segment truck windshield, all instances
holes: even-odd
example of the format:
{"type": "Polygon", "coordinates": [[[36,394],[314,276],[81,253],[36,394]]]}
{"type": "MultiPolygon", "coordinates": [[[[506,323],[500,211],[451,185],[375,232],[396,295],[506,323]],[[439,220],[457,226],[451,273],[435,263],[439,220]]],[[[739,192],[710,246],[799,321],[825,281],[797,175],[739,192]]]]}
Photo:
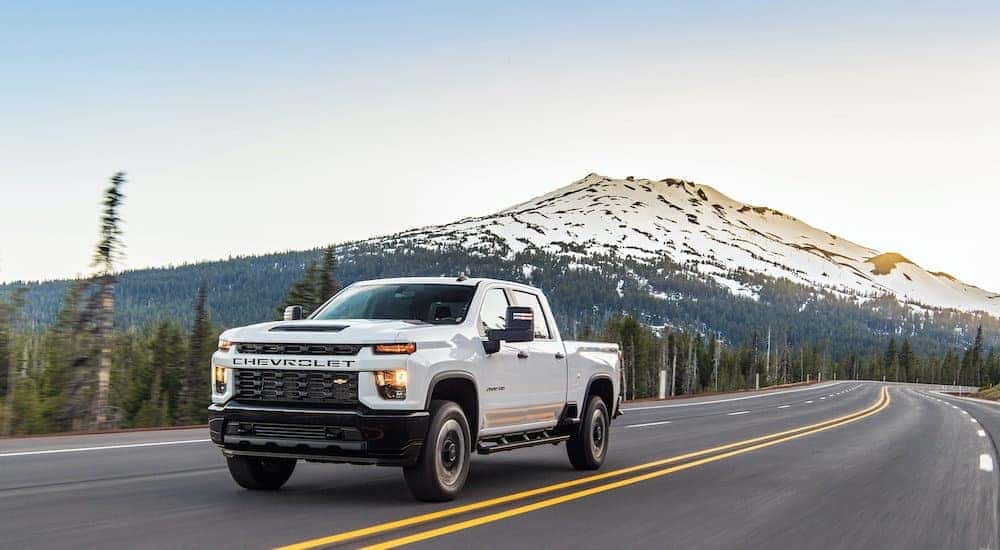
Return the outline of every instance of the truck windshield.
{"type": "Polygon", "coordinates": [[[434,324],[459,324],[466,318],[476,287],[463,285],[421,284],[381,284],[349,287],[337,295],[313,316],[313,319],[323,320],[346,319],[380,319],[411,320],[434,324]]]}

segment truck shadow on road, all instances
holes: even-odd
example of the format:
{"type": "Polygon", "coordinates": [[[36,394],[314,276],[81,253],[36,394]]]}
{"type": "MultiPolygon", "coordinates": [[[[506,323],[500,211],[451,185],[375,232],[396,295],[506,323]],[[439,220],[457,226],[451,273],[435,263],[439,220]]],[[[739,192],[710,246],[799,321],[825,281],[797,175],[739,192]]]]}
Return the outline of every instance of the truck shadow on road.
{"type": "MultiPolygon", "coordinates": [[[[415,501],[409,492],[400,469],[369,466],[331,465],[310,465],[302,465],[286,486],[280,492],[261,495],[266,501],[318,505],[336,503],[371,504],[413,506],[434,506],[415,501]]],[[[468,481],[459,498],[445,506],[470,502],[499,495],[578,477],[581,473],[574,470],[566,460],[540,459],[513,455],[502,459],[495,457],[474,457],[468,481]]]]}

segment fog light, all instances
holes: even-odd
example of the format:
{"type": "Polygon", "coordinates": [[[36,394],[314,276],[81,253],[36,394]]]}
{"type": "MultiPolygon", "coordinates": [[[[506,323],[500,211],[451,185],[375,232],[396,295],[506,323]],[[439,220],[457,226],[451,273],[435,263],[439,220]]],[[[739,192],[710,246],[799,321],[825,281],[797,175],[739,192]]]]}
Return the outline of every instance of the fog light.
{"type": "Polygon", "coordinates": [[[393,369],[395,370],[378,371],[374,372],[375,383],[381,396],[386,399],[393,399],[400,400],[406,398],[406,387],[408,379],[407,371],[404,369],[393,369]]]}
{"type": "Polygon", "coordinates": [[[227,387],[226,383],[229,369],[225,367],[217,365],[213,365],[213,382],[215,393],[220,394],[225,394],[227,387]]]}

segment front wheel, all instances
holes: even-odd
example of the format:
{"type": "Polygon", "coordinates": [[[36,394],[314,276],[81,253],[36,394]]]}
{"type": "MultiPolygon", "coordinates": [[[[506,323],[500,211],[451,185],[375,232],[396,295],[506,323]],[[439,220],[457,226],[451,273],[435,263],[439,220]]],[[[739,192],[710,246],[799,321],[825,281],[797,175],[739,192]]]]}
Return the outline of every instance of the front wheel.
{"type": "Polygon", "coordinates": [[[225,458],[232,478],[242,487],[251,490],[275,490],[284,485],[293,473],[296,463],[296,459],[272,458],[237,455],[225,458]]]}
{"type": "Polygon", "coordinates": [[[577,431],[572,434],[566,445],[568,458],[573,466],[579,470],[595,470],[600,468],[606,456],[610,437],[610,422],[607,407],[603,400],[597,396],[592,396],[589,400],[577,431]]]}
{"type": "Polygon", "coordinates": [[[412,495],[420,501],[438,502],[449,501],[455,498],[464,485],[469,472],[471,451],[471,436],[468,422],[462,409],[454,401],[435,401],[431,402],[431,416],[430,427],[418,460],[414,466],[404,467],[404,477],[412,495]]]}

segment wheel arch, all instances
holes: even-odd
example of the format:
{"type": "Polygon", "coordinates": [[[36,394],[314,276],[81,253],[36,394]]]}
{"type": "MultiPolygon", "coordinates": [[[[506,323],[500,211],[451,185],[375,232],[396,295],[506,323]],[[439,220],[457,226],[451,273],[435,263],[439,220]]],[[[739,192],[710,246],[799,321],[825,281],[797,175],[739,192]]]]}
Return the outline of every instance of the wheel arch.
{"type": "Polygon", "coordinates": [[[429,384],[424,408],[429,411],[432,399],[447,399],[455,402],[462,408],[468,422],[474,445],[479,433],[479,393],[475,378],[471,373],[464,371],[451,371],[435,374],[429,384]]]}
{"type": "Polygon", "coordinates": [[[613,382],[610,376],[606,374],[599,374],[591,377],[588,381],[586,390],[584,394],[584,400],[579,409],[581,412],[585,409],[591,395],[597,395],[604,401],[610,415],[615,416],[615,403],[613,382]]]}

